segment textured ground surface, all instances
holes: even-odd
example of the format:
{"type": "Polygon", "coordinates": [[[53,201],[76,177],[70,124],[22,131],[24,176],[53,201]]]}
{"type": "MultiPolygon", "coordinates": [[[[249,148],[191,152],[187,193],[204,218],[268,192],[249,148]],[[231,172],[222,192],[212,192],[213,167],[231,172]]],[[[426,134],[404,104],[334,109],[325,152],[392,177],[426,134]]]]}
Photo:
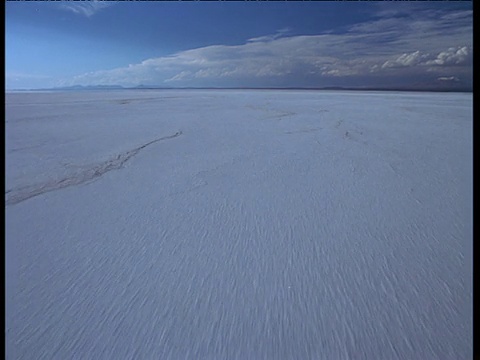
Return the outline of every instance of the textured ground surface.
{"type": "Polygon", "coordinates": [[[32,93],[6,94],[6,357],[12,359],[470,359],[472,351],[472,94],[273,91],[113,91],[109,92],[32,93]]]}

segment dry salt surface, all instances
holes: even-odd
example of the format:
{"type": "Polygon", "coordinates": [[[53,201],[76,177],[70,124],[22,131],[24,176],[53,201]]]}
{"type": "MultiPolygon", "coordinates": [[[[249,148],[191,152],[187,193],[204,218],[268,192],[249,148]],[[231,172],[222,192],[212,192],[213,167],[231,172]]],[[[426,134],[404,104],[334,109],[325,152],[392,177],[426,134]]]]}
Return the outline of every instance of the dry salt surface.
{"type": "Polygon", "coordinates": [[[6,359],[381,359],[472,359],[472,94],[452,93],[214,90],[109,91],[6,93],[6,137],[6,359]]]}

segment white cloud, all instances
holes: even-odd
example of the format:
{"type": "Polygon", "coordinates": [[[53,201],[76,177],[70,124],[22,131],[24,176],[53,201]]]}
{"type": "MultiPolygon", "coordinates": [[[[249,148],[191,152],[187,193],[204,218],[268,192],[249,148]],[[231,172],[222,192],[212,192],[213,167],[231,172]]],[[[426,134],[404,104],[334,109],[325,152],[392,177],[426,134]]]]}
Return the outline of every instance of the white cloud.
{"type": "Polygon", "coordinates": [[[437,80],[442,81],[447,81],[452,82],[450,81],[458,82],[459,80],[460,79],[454,76],[450,76],[448,77],[438,77],[437,80]]]}
{"type": "Polygon", "coordinates": [[[461,65],[467,63],[471,60],[471,47],[465,46],[461,47],[452,47],[445,51],[440,52],[435,59],[431,60],[426,63],[429,65],[461,65]]]}
{"type": "Polygon", "coordinates": [[[455,21],[462,20],[466,19],[468,21],[473,15],[473,11],[471,10],[464,10],[462,11],[455,11],[457,12],[448,13],[442,16],[442,19],[445,20],[453,20],[455,21]]]}
{"type": "MultiPolygon", "coordinates": [[[[382,69],[406,67],[418,66],[419,67],[429,66],[428,71],[435,71],[434,66],[440,66],[444,67],[449,66],[467,65],[471,64],[472,58],[472,48],[467,46],[460,46],[458,47],[451,47],[446,50],[440,52],[436,55],[432,55],[428,53],[423,53],[418,50],[409,54],[405,53],[394,59],[390,59],[384,62],[381,67],[382,69]]],[[[378,71],[378,66],[376,66],[374,70],[378,71]]]]}
{"type": "Polygon", "coordinates": [[[88,17],[92,16],[101,10],[108,7],[113,5],[116,2],[110,1],[105,1],[92,0],[88,1],[61,1],[61,8],[67,11],[70,11],[76,14],[82,15],[88,17]]]}
{"type": "Polygon", "coordinates": [[[384,69],[386,68],[412,66],[418,65],[420,63],[425,59],[429,57],[429,54],[423,54],[418,50],[414,52],[409,54],[405,53],[401,55],[397,58],[394,60],[388,60],[380,67],[384,69]]]}
{"type": "Polygon", "coordinates": [[[165,82],[167,82],[183,80],[190,78],[192,74],[190,71],[183,71],[170,78],[165,80],[165,82]]]}
{"type": "Polygon", "coordinates": [[[278,38],[284,36],[289,33],[290,33],[291,29],[289,28],[285,28],[278,30],[275,34],[271,35],[269,35],[253,38],[247,40],[247,42],[267,42],[278,38]]]}

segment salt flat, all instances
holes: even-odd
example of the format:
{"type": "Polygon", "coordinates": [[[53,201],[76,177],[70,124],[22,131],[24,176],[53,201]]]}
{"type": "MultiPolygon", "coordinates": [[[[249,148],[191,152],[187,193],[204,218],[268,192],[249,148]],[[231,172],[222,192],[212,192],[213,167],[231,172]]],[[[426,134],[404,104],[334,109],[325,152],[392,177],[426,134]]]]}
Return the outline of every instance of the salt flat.
{"type": "Polygon", "coordinates": [[[472,357],[472,94],[454,93],[214,90],[112,91],[6,93],[6,359],[468,359],[472,357]]]}

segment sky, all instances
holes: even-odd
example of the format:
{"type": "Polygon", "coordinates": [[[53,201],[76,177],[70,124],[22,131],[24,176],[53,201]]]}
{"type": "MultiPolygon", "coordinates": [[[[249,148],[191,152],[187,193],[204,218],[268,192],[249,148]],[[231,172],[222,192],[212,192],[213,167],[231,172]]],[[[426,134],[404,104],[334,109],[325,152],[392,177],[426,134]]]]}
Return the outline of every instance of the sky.
{"type": "Polygon", "coordinates": [[[473,48],[473,7],[471,1],[413,2],[390,1],[386,2],[290,2],[240,2],[218,1],[205,2],[77,1],[22,2],[10,1],[5,4],[5,85],[7,90],[48,88],[79,85],[88,86],[101,85],[183,87],[353,87],[458,89],[472,88],[473,48]]]}

